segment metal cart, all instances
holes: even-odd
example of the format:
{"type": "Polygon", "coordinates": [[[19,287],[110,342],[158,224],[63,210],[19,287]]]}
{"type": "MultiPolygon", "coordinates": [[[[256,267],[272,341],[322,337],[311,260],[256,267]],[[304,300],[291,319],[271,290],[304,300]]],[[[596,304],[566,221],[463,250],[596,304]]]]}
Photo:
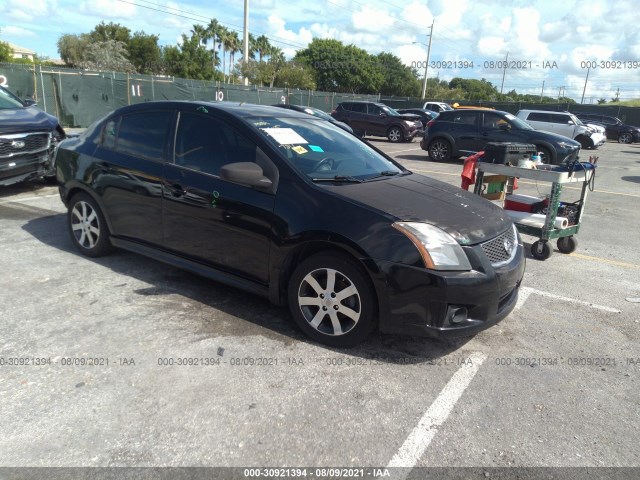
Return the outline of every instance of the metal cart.
{"type": "Polygon", "coordinates": [[[514,222],[519,232],[539,238],[531,247],[531,252],[534,258],[541,260],[545,260],[551,256],[552,250],[548,240],[557,239],[557,247],[560,252],[568,254],[573,252],[577,247],[577,239],[573,236],[578,233],[588,191],[588,186],[594,174],[594,167],[578,165],[574,171],[561,171],[552,166],[545,165],[537,169],[531,169],[515,167],[502,164],[495,164],[479,162],[474,192],[479,195],[483,194],[483,186],[485,174],[493,174],[534,180],[552,184],[545,220],[543,227],[537,227],[514,222]],[[563,184],[582,182],[581,196],[577,202],[577,211],[575,224],[563,229],[555,228],[555,223],[558,212],[563,184]]]}

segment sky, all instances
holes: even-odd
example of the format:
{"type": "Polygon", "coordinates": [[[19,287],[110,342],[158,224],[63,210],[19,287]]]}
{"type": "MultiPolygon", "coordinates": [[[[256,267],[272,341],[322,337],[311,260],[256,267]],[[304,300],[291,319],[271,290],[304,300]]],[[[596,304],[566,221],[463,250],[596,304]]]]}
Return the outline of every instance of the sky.
{"type": "MultiPolygon", "coordinates": [[[[422,76],[432,24],[428,77],[446,80],[456,77],[486,79],[505,93],[513,89],[520,93],[541,94],[556,97],[561,94],[581,101],[585,84],[584,103],[596,103],[599,98],[640,99],[640,7],[635,0],[568,0],[563,2],[556,0],[403,0],[249,0],[249,30],[256,35],[264,34],[290,58],[314,38],[330,38],[358,46],[373,54],[385,51],[395,54],[407,65],[417,67],[422,76]]],[[[59,58],[56,43],[60,35],[87,33],[101,21],[118,23],[136,31],[159,35],[161,45],[175,44],[196,24],[206,25],[211,17],[242,34],[244,0],[182,0],[0,0],[0,40],[26,47],[51,58],[59,58]]]]}

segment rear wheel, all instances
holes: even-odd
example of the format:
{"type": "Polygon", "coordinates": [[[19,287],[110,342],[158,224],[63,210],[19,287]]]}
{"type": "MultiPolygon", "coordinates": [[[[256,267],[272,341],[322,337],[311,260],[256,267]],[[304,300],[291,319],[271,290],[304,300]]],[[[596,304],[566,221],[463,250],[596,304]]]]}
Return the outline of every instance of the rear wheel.
{"type": "Polygon", "coordinates": [[[623,144],[627,144],[632,143],[633,139],[632,134],[627,132],[620,134],[618,138],[618,142],[623,144]]]}
{"type": "Polygon", "coordinates": [[[429,144],[428,149],[429,156],[432,160],[439,161],[447,161],[451,159],[451,152],[452,154],[451,144],[447,140],[438,138],[434,140],[429,144]]]}
{"type": "Polygon", "coordinates": [[[351,258],[343,254],[334,252],[317,254],[303,261],[295,270],[290,279],[288,289],[288,303],[293,318],[306,335],[319,342],[332,347],[352,347],[362,342],[375,326],[376,302],[372,287],[367,276],[351,258]]]}
{"type": "Polygon", "coordinates": [[[92,257],[98,257],[109,253],[112,249],[109,238],[109,234],[105,219],[96,201],[89,195],[85,193],[78,193],[72,197],[69,203],[67,216],[69,229],[73,242],[76,247],[82,254],[92,257]]]}
{"type": "Polygon", "coordinates": [[[398,127],[392,127],[388,130],[387,135],[387,137],[390,142],[395,143],[401,142],[403,139],[403,134],[402,130],[398,127]]]}

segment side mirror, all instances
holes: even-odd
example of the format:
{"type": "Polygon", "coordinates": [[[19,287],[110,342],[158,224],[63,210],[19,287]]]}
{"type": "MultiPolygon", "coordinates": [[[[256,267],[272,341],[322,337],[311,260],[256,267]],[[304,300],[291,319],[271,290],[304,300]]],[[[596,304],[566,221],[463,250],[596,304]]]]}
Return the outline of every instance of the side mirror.
{"type": "Polygon", "coordinates": [[[222,166],[220,170],[220,177],[224,180],[239,184],[268,190],[272,187],[272,182],[268,178],[264,176],[262,168],[255,163],[249,162],[237,162],[222,166]]]}

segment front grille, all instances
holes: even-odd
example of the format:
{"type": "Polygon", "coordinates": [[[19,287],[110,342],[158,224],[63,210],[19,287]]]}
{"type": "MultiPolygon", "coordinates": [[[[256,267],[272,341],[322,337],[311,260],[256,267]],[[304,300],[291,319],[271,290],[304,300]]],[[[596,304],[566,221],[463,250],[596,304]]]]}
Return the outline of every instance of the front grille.
{"type": "Polygon", "coordinates": [[[498,266],[506,263],[513,259],[517,250],[517,241],[515,229],[512,227],[500,235],[480,245],[481,246],[485,254],[493,266],[498,266]]]}
{"type": "Polygon", "coordinates": [[[46,150],[50,147],[50,133],[33,133],[4,135],[0,136],[0,158],[8,158],[20,155],[30,154],[46,150]]]}

